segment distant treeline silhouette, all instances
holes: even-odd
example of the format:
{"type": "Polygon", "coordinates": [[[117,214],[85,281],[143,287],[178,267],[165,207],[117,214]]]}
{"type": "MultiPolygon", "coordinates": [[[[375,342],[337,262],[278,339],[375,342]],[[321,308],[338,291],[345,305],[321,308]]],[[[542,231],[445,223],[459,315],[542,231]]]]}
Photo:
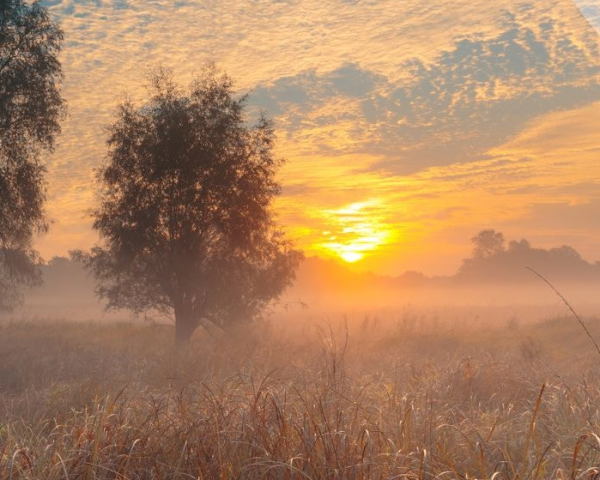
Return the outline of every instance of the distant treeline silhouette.
{"type": "Polygon", "coordinates": [[[565,245],[559,247],[547,249],[533,247],[528,240],[524,239],[511,241],[507,243],[503,234],[494,230],[484,230],[472,239],[474,247],[472,256],[464,260],[454,279],[463,282],[499,282],[532,280],[531,272],[526,269],[531,268],[541,274],[564,281],[588,281],[594,279],[600,279],[600,262],[591,263],[585,260],[573,247],[565,245]]]}
{"type": "MultiPolygon", "coordinates": [[[[491,230],[484,230],[472,238],[473,248],[471,255],[463,260],[462,264],[455,274],[448,276],[429,276],[417,271],[410,271],[394,276],[384,276],[371,273],[356,273],[339,263],[314,257],[306,259],[298,269],[297,290],[306,292],[310,290],[321,293],[334,290],[362,291],[366,288],[376,289],[451,288],[455,286],[478,286],[489,284],[511,285],[525,283],[534,284],[540,282],[528,267],[551,279],[563,282],[587,282],[600,281],[600,262],[589,263],[573,248],[567,245],[547,249],[533,247],[527,239],[507,241],[502,233],[491,230]]],[[[55,257],[42,267],[44,286],[31,291],[29,297],[55,297],[74,292],[78,298],[93,300],[93,279],[87,276],[79,262],[73,258],[55,257]]]]}

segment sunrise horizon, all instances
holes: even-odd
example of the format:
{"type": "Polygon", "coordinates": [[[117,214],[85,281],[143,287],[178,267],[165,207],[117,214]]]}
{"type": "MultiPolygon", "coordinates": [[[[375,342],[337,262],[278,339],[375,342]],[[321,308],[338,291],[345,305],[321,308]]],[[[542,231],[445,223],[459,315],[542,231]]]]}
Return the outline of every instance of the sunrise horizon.
{"type": "Polygon", "coordinates": [[[191,2],[113,2],[82,3],[60,0],[42,2],[64,29],[67,41],[61,55],[65,76],[63,92],[70,110],[54,153],[47,157],[50,231],[35,242],[44,259],[76,249],[88,249],[98,241],[86,212],[94,207],[94,172],[106,159],[106,130],[125,94],[142,106],[149,74],[158,67],[168,68],[183,86],[210,60],[234,79],[236,92],[248,94],[250,113],[262,108],[274,122],[277,136],[276,153],[287,160],[278,177],[283,190],[273,206],[279,223],[306,254],[339,259],[352,267],[387,274],[417,269],[436,275],[454,271],[470,250],[469,238],[481,230],[494,227],[513,239],[525,237],[544,249],[567,243],[587,258],[600,260],[600,245],[592,240],[600,231],[594,215],[600,205],[597,141],[600,101],[600,44],[598,7],[593,1],[537,3],[504,0],[475,8],[472,2],[438,2],[421,11],[417,0],[395,9],[385,3],[346,2],[334,13],[326,3],[249,5],[246,1],[212,3],[203,7],[191,2]],[[249,15],[242,29],[230,9],[249,15]],[[177,29],[178,35],[163,33],[166,23],[177,29]],[[312,10],[311,19],[301,20],[303,8],[312,10]],[[294,44],[276,39],[294,34],[294,44]],[[403,11],[411,11],[410,23],[403,21],[403,11]]]}

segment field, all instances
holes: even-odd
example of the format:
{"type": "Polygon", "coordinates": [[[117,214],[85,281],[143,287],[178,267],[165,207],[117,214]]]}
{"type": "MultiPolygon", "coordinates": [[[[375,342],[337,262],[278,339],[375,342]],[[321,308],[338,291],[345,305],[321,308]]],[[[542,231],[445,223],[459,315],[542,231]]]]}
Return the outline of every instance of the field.
{"type": "MultiPolygon", "coordinates": [[[[576,320],[567,316],[525,325],[513,318],[490,326],[484,321],[445,322],[433,317],[403,314],[384,321],[373,317],[281,324],[270,322],[230,335],[200,332],[187,351],[172,350],[172,330],[165,326],[49,321],[6,321],[0,325],[0,479],[343,479],[600,479],[600,357],[576,320]]],[[[600,339],[600,321],[586,319],[591,334],[600,339]]]]}

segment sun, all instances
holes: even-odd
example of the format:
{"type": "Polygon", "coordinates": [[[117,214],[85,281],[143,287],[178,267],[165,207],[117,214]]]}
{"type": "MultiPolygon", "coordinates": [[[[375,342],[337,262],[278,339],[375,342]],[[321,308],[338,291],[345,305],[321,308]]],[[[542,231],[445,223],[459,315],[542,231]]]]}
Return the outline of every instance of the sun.
{"type": "Polygon", "coordinates": [[[339,255],[345,262],[350,263],[354,263],[364,258],[364,254],[358,252],[350,251],[346,251],[348,252],[343,252],[339,253],[339,255]]]}
{"type": "Polygon", "coordinates": [[[354,203],[339,209],[326,211],[326,216],[330,229],[321,233],[327,238],[319,245],[319,249],[330,255],[334,255],[348,263],[355,263],[376,252],[384,245],[390,241],[392,236],[391,226],[386,223],[382,215],[383,206],[381,202],[376,200],[354,203]]]}

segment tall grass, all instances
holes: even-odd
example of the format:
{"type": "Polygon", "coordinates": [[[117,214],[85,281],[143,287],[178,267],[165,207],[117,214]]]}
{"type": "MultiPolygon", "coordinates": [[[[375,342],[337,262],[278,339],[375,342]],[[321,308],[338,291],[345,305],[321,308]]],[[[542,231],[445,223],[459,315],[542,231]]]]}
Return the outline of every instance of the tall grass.
{"type": "MultiPolygon", "coordinates": [[[[232,339],[199,335],[187,351],[172,352],[169,332],[140,326],[55,323],[16,323],[0,326],[0,479],[343,479],[576,479],[600,479],[600,383],[595,355],[569,320],[556,320],[539,325],[493,329],[426,323],[419,326],[401,319],[396,323],[364,322],[317,325],[300,330],[263,326],[232,339]],[[526,346],[533,342],[538,346],[531,353],[526,346]]],[[[594,335],[600,330],[598,322],[586,322],[594,335]]]]}

